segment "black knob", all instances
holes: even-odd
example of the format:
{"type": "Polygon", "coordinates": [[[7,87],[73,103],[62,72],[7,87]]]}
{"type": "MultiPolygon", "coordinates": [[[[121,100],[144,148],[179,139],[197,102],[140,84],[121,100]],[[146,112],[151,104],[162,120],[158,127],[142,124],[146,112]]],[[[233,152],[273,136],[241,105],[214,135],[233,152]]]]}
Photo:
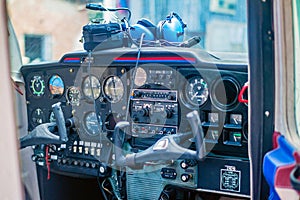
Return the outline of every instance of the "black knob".
{"type": "Polygon", "coordinates": [[[175,94],[169,93],[167,97],[168,100],[175,100],[176,96],[175,98],[175,94]]]}
{"type": "Polygon", "coordinates": [[[92,161],[91,166],[92,168],[96,168],[97,164],[93,162],[92,161]]]}
{"type": "Polygon", "coordinates": [[[146,106],[146,108],[144,108],[139,111],[142,116],[149,116],[149,110],[146,106]]]}
{"type": "Polygon", "coordinates": [[[180,164],[181,168],[183,169],[187,169],[189,166],[189,164],[184,161],[183,160],[180,164]]]}
{"type": "Polygon", "coordinates": [[[167,118],[171,118],[173,114],[173,110],[171,109],[166,109],[165,112],[166,112],[166,116],[167,118]]]}
{"type": "Polygon", "coordinates": [[[182,174],[181,176],[181,180],[184,182],[188,182],[190,180],[191,176],[190,174],[182,174]]]}
{"type": "Polygon", "coordinates": [[[85,163],[84,161],[80,161],[79,164],[82,168],[83,167],[85,163]]]}
{"type": "Polygon", "coordinates": [[[142,96],[142,92],[137,90],[135,90],[133,96],[136,97],[141,97],[142,96]]]}

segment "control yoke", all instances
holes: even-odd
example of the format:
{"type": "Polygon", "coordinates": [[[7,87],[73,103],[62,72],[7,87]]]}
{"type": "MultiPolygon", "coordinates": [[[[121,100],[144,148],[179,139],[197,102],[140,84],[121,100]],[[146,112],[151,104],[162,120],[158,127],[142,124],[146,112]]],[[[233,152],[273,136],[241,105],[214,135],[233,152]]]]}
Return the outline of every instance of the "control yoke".
{"type": "Polygon", "coordinates": [[[117,123],[114,131],[114,135],[115,145],[114,144],[115,151],[116,165],[121,166],[127,166],[133,168],[138,167],[147,162],[156,161],[167,161],[177,159],[179,158],[184,159],[188,159],[203,160],[205,156],[205,147],[203,130],[201,125],[201,121],[199,115],[197,111],[192,111],[186,116],[190,124],[192,129],[192,133],[178,134],[171,135],[165,136],[160,139],[153,145],[145,150],[141,152],[124,155],[122,149],[123,144],[121,140],[121,134],[125,134],[124,133],[123,129],[129,126],[129,122],[121,122],[117,123]],[[181,144],[188,139],[192,138],[193,136],[195,140],[196,151],[179,146],[181,144]]]}
{"type": "Polygon", "coordinates": [[[66,125],[60,102],[56,103],[57,104],[52,105],[53,112],[55,116],[56,120],[56,124],[55,122],[42,124],[38,126],[32,131],[28,134],[20,139],[20,149],[24,148],[28,146],[44,144],[59,144],[67,142],[68,140],[66,128],[66,125]],[[58,135],[53,134],[52,132],[55,132],[58,131],[58,135]]]}

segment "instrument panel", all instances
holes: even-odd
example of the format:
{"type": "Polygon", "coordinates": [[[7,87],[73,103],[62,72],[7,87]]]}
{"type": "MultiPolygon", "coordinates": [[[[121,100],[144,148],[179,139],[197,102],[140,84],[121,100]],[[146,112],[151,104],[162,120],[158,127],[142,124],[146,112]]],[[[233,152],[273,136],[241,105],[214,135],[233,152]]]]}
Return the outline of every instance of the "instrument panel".
{"type": "MultiPolygon", "coordinates": [[[[143,51],[143,58],[136,67],[136,50],[128,49],[121,49],[114,52],[106,50],[94,54],[92,59],[87,59],[87,52],[66,54],[59,62],[37,65],[31,65],[23,66],[21,70],[26,84],[26,94],[29,128],[29,132],[40,124],[55,121],[51,106],[57,102],[61,102],[64,113],[66,119],[73,118],[76,125],[68,130],[69,139],[68,143],[55,147],[51,154],[53,171],[76,176],[107,176],[112,172],[102,163],[111,163],[113,159],[112,147],[113,141],[112,136],[116,123],[120,121],[130,121],[130,127],[126,133],[126,139],[133,152],[142,151],[154,144],[157,140],[166,135],[185,133],[191,130],[185,116],[194,109],[199,112],[204,132],[207,157],[203,162],[179,159],[173,163],[161,165],[148,175],[155,177],[152,181],[160,185],[165,185],[173,184],[201,191],[216,191],[226,194],[233,194],[237,196],[249,196],[251,190],[244,184],[232,184],[228,186],[226,180],[233,178],[233,174],[237,175],[237,181],[249,182],[248,135],[248,108],[246,104],[239,103],[237,98],[241,88],[247,80],[247,63],[223,63],[211,57],[205,52],[191,52],[187,51],[146,48],[143,51]],[[210,173],[217,173],[218,179],[208,185],[203,178],[210,173]],[[79,60],[70,64],[68,60],[79,60]],[[217,189],[214,185],[221,185],[217,189]]],[[[128,183],[132,181],[132,189],[134,189],[135,180],[139,179],[145,184],[151,184],[138,172],[133,170],[127,177],[128,183]]],[[[189,148],[194,149],[193,141],[189,141],[189,148]]],[[[44,150],[40,147],[35,149],[35,153],[44,150]]]]}

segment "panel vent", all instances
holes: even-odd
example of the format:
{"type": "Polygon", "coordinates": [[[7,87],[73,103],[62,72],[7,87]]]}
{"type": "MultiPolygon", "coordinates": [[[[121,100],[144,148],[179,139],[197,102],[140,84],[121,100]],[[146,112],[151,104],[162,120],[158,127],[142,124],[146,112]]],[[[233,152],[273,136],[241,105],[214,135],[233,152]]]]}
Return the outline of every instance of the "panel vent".
{"type": "Polygon", "coordinates": [[[140,199],[147,200],[157,200],[159,197],[164,187],[159,174],[155,173],[138,173],[134,174],[127,174],[127,195],[128,195],[127,199],[134,200],[142,200],[140,199]]]}

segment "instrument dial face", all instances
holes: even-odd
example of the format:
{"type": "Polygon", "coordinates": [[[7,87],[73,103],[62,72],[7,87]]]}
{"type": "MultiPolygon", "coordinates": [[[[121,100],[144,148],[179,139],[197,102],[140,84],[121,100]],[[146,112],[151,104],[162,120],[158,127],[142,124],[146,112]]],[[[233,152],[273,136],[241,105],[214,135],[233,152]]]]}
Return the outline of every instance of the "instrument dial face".
{"type": "Polygon", "coordinates": [[[105,81],[104,86],[104,93],[110,102],[115,103],[119,102],[122,98],[124,94],[124,86],[120,78],[116,76],[111,76],[105,81]]]}
{"type": "Polygon", "coordinates": [[[72,87],[69,87],[66,93],[67,102],[72,105],[74,106],[78,106],[80,104],[80,100],[81,96],[80,92],[78,88],[74,86],[70,86],[72,87]]]}
{"type": "Polygon", "coordinates": [[[230,117],[230,124],[239,125],[243,124],[242,123],[242,115],[240,114],[231,114],[230,117]]]}
{"type": "Polygon", "coordinates": [[[34,75],[30,81],[30,90],[34,96],[36,96],[40,97],[40,96],[44,95],[45,91],[45,83],[41,76],[37,75],[35,77],[34,75]]]}
{"type": "Polygon", "coordinates": [[[92,135],[96,135],[100,133],[100,130],[102,130],[102,121],[100,117],[101,116],[96,116],[96,113],[94,112],[90,112],[86,114],[84,118],[84,124],[85,128],[88,133],[88,134],[92,135]],[[97,118],[97,117],[99,117],[99,123],[97,118]]]}
{"type": "Polygon", "coordinates": [[[188,102],[195,106],[200,106],[204,104],[207,101],[209,93],[208,89],[208,85],[204,80],[203,78],[199,77],[194,77],[192,78],[191,78],[186,86],[186,94],[188,102]]]}
{"type": "Polygon", "coordinates": [[[49,89],[51,94],[55,96],[59,96],[63,95],[64,91],[64,83],[61,77],[57,75],[54,75],[50,78],[49,83],[49,89]]]}
{"type": "Polygon", "coordinates": [[[147,79],[147,74],[145,70],[143,68],[139,67],[138,67],[136,71],[134,82],[136,86],[140,86],[139,87],[145,84],[147,79]]]}
{"type": "Polygon", "coordinates": [[[40,108],[35,109],[32,113],[31,116],[32,121],[37,125],[39,125],[45,122],[45,118],[43,110],[40,108]]]}
{"type": "Polygon", "coordinates": [[[83,93],[87,98],[92,99],[96,99],[100,96],[101,90],[101,85],[98,78],[97,77],[92,75],[93,76],[87,76],[83,81],[82,89],[83,93]]]}

